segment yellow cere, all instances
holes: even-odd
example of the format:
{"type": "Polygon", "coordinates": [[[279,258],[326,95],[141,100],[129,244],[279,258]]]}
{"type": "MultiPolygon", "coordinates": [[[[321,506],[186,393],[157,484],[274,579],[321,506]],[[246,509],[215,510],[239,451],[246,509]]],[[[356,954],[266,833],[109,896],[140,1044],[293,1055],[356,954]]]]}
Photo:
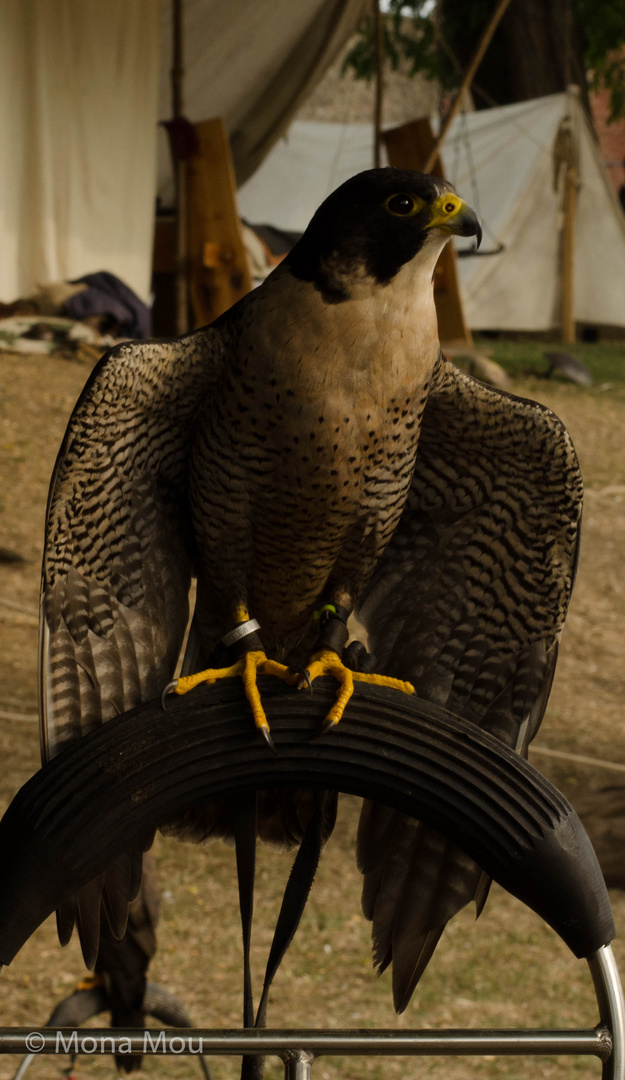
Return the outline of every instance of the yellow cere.
{"type": "Polygon", "coordinates": [[[432,205],[432,217],[427,227],[445,226],[450,218],[454,217],[458,212],[464,208],[465,204],[457,195],[448,193],[438,198],[432,205]]]}

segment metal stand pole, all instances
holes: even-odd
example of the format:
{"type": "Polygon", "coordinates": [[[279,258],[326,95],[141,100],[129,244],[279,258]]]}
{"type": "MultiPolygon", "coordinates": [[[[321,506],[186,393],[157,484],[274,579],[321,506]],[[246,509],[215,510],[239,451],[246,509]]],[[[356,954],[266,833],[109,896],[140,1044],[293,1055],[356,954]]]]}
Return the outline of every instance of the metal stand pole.
{"type": "Polygon", "coordinates": [[[285,1080],[312,1080],[312,1067],[314,1060],[314,1055],[306,1051],[298,1051],[285,1055],[284,1059],[285,1075],[285,1080]]]}
{"type": "Polygon", "coordinates": [[[588,957],[588,963],[593,980],[600,1013],[601,1024],[605,1026],[611,1034],[612,1047],[610,1057],[603,1063],[602,1080],[625,1080],[625,1001],[616,963],[611,945],[606,945],[588,957]]]}

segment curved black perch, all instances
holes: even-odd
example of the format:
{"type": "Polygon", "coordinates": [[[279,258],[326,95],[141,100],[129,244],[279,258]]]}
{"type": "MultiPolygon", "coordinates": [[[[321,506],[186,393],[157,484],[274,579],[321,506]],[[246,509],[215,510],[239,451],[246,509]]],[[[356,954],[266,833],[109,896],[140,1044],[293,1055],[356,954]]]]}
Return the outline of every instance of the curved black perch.
{"type": "Polygon", "coordinates": [[[28,781],[12,802],[0,824],[0,963],[8,964],[40,923],[58,906],[132,844],[139,843],[160,824],[198,801],[266,786],[316,786],[370,797],[417,817],[456,841],[498,882],[542,916],[579,957],[586,957],[613,939],[615,930],[606,888],[591,844],[572,806],[541,774],[488,734],[434,706],[397,692],[359,684],[341,723],[327,735],[313,739],[334,696],[337,684],[328,678],[315,682],[315,694],[297,693],[276,680],[264,678],[259,683],[277,751],[275,757],[255,733],[239,681],[196,690],[182,698],[170,697],[166,713],[155,701],[111,721],[69,747],[28,781]]]}

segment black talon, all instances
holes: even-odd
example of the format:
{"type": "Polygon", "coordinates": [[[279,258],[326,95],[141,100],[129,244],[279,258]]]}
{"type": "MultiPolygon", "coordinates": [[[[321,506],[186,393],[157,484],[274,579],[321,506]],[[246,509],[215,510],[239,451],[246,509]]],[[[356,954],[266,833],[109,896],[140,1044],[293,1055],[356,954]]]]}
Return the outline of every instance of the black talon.
{"type": "Polygon", "coordinates": [[[312,693],[313,688],[312,686],[312,682],[310,678],[310,674],[308,669],[305,669],[303,673],[301,674],[297,689],[300,690],[305,687],[312,693]]]}
{"type": "Polygon", "coordinates": [[[172,692],[176,688],[178,680],[176,679],[169,682],[164,688],[161,695],[161,706],[163,711],[167,711],[166,702],[166,698],[168,694],[172,692]]]}
{"type": "Polygon", "coordinates": [[[279,756],[275,745],[272,739],[268,728],[262,727],[257,730],[259,730],[266,743],[268,747],[275,756],[279,756]]]}

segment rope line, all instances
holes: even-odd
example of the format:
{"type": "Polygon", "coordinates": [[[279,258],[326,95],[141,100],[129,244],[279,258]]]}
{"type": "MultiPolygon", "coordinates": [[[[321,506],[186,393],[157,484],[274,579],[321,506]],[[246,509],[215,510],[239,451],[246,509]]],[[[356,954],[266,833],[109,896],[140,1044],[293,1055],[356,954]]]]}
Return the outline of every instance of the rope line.
{"type": "Polygon", "coordinates": [[[4,607],[35,619],[38,620],[39,616],[37,610],[5,597],[0,597],[0,607],[4,607]]]}
{"type": "Polygon", "coordinates": [[[10,710],[0,709],[0,720],[14,721],[28,723],[38,723],[39,719],[38,715],[34,714],[28,714],[10,710]]]}
{"type": "Polygon", "coordinates": [[[531,752],[558,759],[566,760],[581,764],[589,765],[593,767],[603,768],[621,772],[625,772],[625,764],[613,762],[607,760],[569,752],[557,750],[545,747],[531,745],[531,752]]]}

